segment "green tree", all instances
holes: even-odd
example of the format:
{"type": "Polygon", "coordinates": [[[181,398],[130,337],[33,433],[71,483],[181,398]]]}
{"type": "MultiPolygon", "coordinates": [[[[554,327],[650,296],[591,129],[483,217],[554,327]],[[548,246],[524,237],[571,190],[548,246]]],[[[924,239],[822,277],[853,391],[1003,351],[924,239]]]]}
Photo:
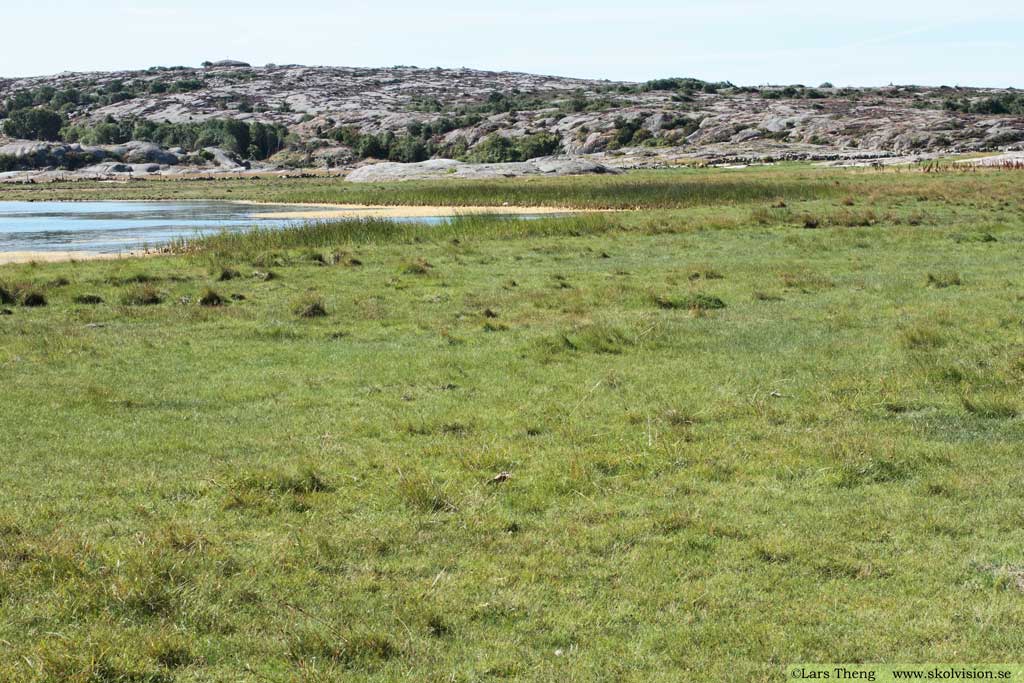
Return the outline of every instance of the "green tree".
{"type": "Polygon", "coordinates": [[[21,109],[12,112],[9,118],[4,124],[4,130],[7,135],[14,138],[37,140],[55,141],[59,139],[64,120],[62,116],[56,112],[46,109],[40,108],[38,109],[21,109]]]}

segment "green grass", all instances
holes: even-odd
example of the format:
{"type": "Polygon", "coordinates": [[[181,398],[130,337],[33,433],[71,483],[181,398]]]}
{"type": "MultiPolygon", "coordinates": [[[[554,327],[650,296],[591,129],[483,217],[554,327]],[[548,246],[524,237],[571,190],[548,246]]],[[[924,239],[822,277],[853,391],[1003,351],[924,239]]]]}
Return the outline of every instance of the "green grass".
{"type": "MultiPolygon", "coordinates": [[[[1024,525],[1024,291],[1022,174],[827,173],[798,168],[678,177],[796,187],[792,194],[742,190],[687,208],[511,221],[484,216],[437,227],[360,222],[208,238],[183,255],[136,260],[0,267],[0,287],[11,296],[0,332],[0,681],[780,680],[792,662],[1019,661],[1024,652],[1024,525]],[[875,214],[868,225],[831,219],[857,209],[875,214]],[[26,307],[18,301],[29,290],[44,295],[47,306],[26,307]],[[812,174],[832,194],[799,187],[812,174]],[[201,305],[212,291],[221,305],[201,305]],[[315,303],[325,315],[303,315],[315,303]]],[[[534,181],[502,184],[529,198],[534,181]]],[[[626,185],[669,173],[611,179],[626,185]]],[[[599,204],[604,177],[587,184],[599,204]]],[[[125,190],[156,193],[147,182],[125,190]]]]}

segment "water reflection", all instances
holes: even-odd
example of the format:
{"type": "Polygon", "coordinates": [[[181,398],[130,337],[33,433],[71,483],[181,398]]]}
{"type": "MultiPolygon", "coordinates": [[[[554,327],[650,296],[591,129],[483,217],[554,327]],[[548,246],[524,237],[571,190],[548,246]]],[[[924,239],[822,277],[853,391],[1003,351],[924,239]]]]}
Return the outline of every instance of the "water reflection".
{"type": "Polygon", "coordinates": [[[152,202],[103,202],[0,202],[0,251],[83,251],[103,253],[114,253],[161,245],[177,238],[222,231],[240,231],[257,227],[280,227],[297,224],[294,220],[253,216],[293,211],[291,206],[237,203],[224,201],[152,202]]]}

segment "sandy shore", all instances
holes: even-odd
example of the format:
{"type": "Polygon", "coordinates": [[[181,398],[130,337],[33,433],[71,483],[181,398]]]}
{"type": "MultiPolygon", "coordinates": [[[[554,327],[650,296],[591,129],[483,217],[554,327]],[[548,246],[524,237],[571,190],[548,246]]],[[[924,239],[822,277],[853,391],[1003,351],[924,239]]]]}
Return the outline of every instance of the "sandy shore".
{"type": "Polygon", "coordinates": [[[34,262],[63,262],[77,260],[113,260],[125,258],[133,258],[151,255],[143,252],[126,252],[113,254],[81,251],[15,251],[13,252],[0,252],[0,265],[29,263],[34,262]]]}
{"type": "Polygon", "coordinates": [[[272,204],[276,206],[296,207],[295,211],[256,213],[252,214],[252,218],[261,218],[293,220],[323,220],[335,218],[365,218],[369,217],[396,218],[447,217],[475,214],[529,215],[579,213],[581,210],[556,207],[490,206],[423,206],[328,204],[272,204]]]}

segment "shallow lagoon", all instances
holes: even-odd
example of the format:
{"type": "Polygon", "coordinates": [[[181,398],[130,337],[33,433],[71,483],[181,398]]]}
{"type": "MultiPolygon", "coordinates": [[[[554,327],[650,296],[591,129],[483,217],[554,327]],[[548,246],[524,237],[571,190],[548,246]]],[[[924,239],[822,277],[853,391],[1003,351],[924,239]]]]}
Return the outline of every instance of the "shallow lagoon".
{"type": "MultiPolygon", "coordinates": [[[[132,251],[160,246],[180,237],[187,237],[223,231],[246,230],[255,227],[283,227],[301,222],[293,218],[274,218],[275,213],[286,216],[295,210],[295,206],[242,203],[224,201],[98,201],[94,202],[0,202],[0,252],[89,252],[107,254],[132,251]]],[[[418,217],[398,220],[415,220],[421,222],[438,222],[445,219],[437,217],[418,217]]],[[[344,217],[344,210],[339,210],[337,217],[344,217]]]]}

